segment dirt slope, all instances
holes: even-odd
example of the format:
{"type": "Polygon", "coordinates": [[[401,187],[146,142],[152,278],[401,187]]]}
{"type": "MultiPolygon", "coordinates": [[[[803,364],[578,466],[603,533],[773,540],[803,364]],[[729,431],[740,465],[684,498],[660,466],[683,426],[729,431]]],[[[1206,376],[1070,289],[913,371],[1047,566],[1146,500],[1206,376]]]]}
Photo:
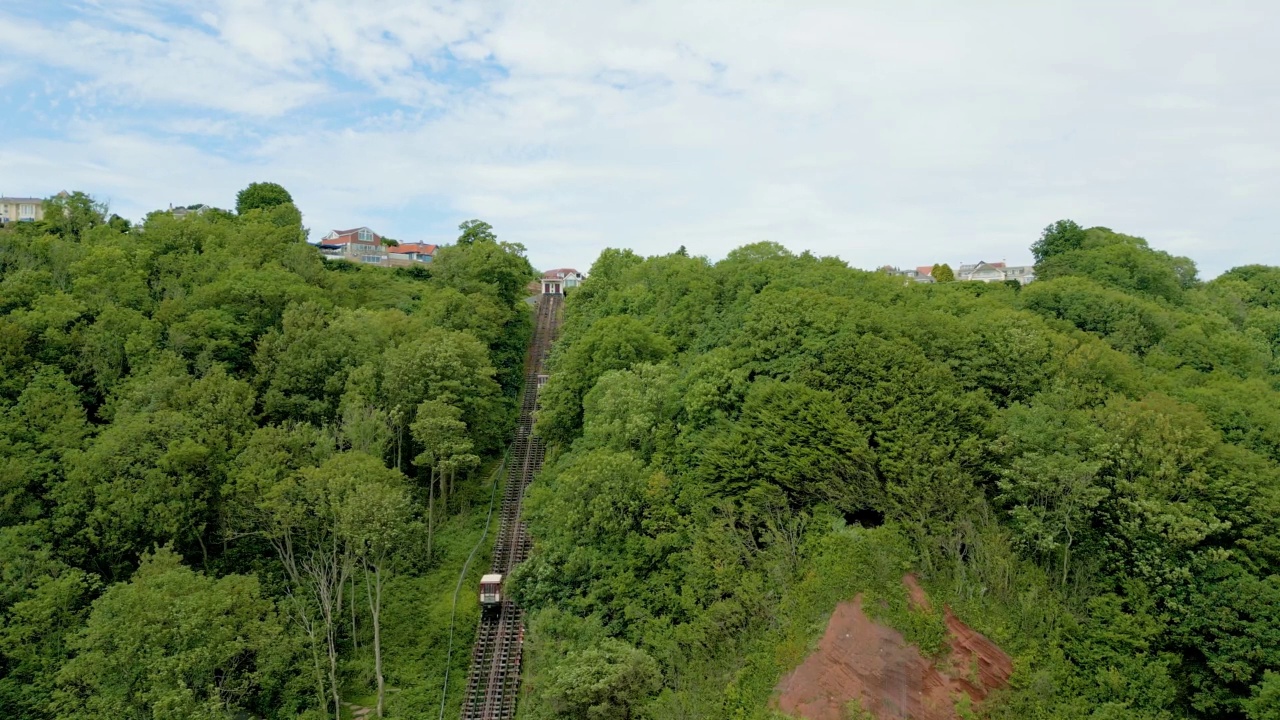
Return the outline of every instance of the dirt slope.
{"type": "MultiPolygon", "coordinates": [[[[950,633],[950,651],[937,661],[925,657],[898,632],[871,620],[862,609],[862,595],[837,606],[817,650],[777,685],[776,708],[794,717],[810,720],[846,720],[850,704],[857,701],[878,720],[959,720],[954,704],[963,692],[977,705],[991,690],[1005,685],[1012,671],[1011,659],[988,639],[968,627],[945,608],[945,620],[950,633]]],[[[928,606],[927,597],[910,575],[903,580],[909,587],[914,604],[928,606]]]]}

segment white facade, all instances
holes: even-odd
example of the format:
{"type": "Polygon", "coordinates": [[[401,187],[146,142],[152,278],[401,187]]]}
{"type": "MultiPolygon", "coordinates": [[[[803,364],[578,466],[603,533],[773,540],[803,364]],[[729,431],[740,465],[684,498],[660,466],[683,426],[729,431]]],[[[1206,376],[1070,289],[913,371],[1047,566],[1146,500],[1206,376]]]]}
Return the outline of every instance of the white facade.
{"type": "Polygon", "coordinates": [[[0,197],[0,223],[43,220],[43,200],[35,198],[0,197]]]}
{"type": "Polygon", "coordinates": [[[583,275],[574,269],[567,268],[545,271],[540,281],[543,294],[563,294],[569,289],[578,287],[584,279],[583,275]]]}
{"type": "Polygon", "coordinates": [[[1009,280],[1015,280],[1024,285],[1029,283],[1035,279],[1034,266],[1027,265],[1019,266],[1006,266],[1003,262],[997,263],[978,262],[978,263],[961,265],[956,272],[956,279],[961,281],[992,282],[1003,282],[1009,280]]]}

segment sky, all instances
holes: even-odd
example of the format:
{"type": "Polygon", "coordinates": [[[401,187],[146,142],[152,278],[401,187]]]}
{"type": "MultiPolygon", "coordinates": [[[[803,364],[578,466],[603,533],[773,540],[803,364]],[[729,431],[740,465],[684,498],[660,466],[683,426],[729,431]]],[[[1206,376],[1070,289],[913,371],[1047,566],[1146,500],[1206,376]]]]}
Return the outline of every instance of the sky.
{"type": "Polygon", "coordinates": [[[1120,0],[826,2],[822,0],[435,2],[428,0],[0,0],[0,195],[44,197],[64,189],[88,192],[131,220],[167,206],[202,203],[231,208],[237,191],[253,181],[276,181],[291,191],[315,240],[331,229],[364,226],[402,241],[450,242],[466,218],[487,220],[501,239],[523,243],[535,267],[588,267],[604,247],[628,247],[645,256],[686,250],[715,260],[742,244],[768,240],[866,268],[1002,260],[1030,263],[1028,247],[1046,224],[1063,217],[1143,237],[1155,247],[1195,259],[1204,278],[1248,262],[1280,265],[1280,202],[1280,43],[1273,42],[1280,6],[1271,0],[1127,2],[1120,0]]]}

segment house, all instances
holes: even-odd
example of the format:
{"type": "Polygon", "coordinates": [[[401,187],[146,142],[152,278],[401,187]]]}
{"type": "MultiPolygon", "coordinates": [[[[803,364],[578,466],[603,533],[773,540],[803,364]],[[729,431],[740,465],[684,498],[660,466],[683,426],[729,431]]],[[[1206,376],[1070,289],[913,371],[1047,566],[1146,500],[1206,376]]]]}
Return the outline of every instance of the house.
{"type": "Polygon", "coordinates": [[[189,215],[200,215],[210,209],[209,206],[202,204],[196,204],[188,206],[181,206],[175,207],[170,205],[169,211],[175,218],[182,219],[189,215]]]}
{"type": "Polygon", "coordinates": [[[424,243],[403,243],[398,245],[388,247],[389,263],[395,266],[407,266],[416,263],[431,263],[437,250],[437,245],[424,243]]]}
{"type": "Polygon", "coordinates": [[[543,294],[566,294],[568,290],[578,287],[584,279],[583,275],[575,269],[567,268],[560,268],[544,272],[541,279],[542,290],[543,294]]]}
{"type": "Polygon", "coordinates": [[[1035,279],[1035,265],[1022,265],[1020,266],[1009,266],[1005,268],[1005,280],[1017,280],[1020,284],[1025,285],[1031,282],[1035,279]]]}
{"type": "Polygon", "coordinates": [[[907,269],[905,270],[894,267],[886,266],[880,269],[890,274],[901,276],[905,277],[912,281],[920,283],[932,283],[936,281],[932,276],[932,266],[920,266],[913,269],[907,269]]]}
{"type": "Polygon", "coordinates": [[[956,274],[956,279],[963,281],[994,282],[1002,282],[1005,278],[1004,270],[1005,262],[991,262],[980,261],[973,264],[962,264],[956,274]]]}
{"type": "Polygon", "coordinates": [[[382,237],[365,227],[346,230],[333,230],[322,238],[317,244],[324,258],[379,265],[390,265],[388,248],[382,244],[382,237]]]}
{"type": "MultiPolygon", "coordinates": [[[[993,282],[1004,282],[1010,280],[1015,280],[1024,285],[1035,280],[1034,265],[1007,266],[1005,262],[981,262],[962,264],[954,271],[955,280],[960,281],[993,282]]],[[[932,283],[936,281],[932,274],[933,266],[918,266],[913,269],[903,269],[886,265],[879,270],[889,274],[901,276],[918,283],[932,283]]]]}
{"type": "Polygon", "coordinates": [[[44,215],[43,200],[38,198],[6,197],[0,197],[0,223],[43,220],[44,215]]]}
{"type": "Polygon", "coordinates": [[[1035,279],[1034,266],[1007,266],[1005,262],[989,262],[981,261],[977,263],[960,265],[956,273],[956,279],[961,281],[994,282],[1003,282],[1007,280],[1015,280],[1024,285],[1035,279]]]}

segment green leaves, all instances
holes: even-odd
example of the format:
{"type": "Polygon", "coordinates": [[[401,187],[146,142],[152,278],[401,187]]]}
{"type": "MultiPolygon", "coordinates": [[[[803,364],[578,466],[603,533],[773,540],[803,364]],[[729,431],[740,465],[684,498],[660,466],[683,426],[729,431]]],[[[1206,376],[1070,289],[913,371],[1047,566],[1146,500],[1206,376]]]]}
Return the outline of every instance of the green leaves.
{"type": "MultiPolygon", "coordinates": [[[[138,227],[101,217],[105,209],[81,193],[52,199],[46,222],[0,229],[0,528],[30,533],[0,564],[0,706],[26,717],[48,717],[54,676],[67,655],[61,638],[85,625],[84,609],[103,583],[130,578],[145,553],[160,544],[209,573],[189,594],[220,592],[217,577],[250,571],[288,600],[290,616],[318,654],[300,676],[331,703],[342,671],[337,657],[367,644],[365,619],[380,611],[380,600],[347,631],[339,623],[355,566],[372,572],[375,599],[401,552],[418,572],[433,566],[411,529],[421,509],[403,475],[423,449],[409,428],[423,403],[448,405],[461,429],[433,448],[448,490],[463,493],[443,514],[471,503],[468,473],[506,438],[532,320],[522,290],[533,273],[521,246],[488,240],[444,253],[431,269],[395,270],[328,263],[302,239],[301,213],[279,185],[257,182],[239,194],[238,215],[215,210],[184,215],[155,211],[138,227]],[[285,547],[294,540],[328,545],[296,554],[285,547]]],[[[255,717],[290,715],[318,700],[273,688],[253,707],[217,698],[172,667],[149,679],[155,693],[134,682],[156,663],[135,661],[82,660],[66,686],[66,716],[226,716],[240,707],[255,717]]],[[[130,651],[138,657],[150,651],[143,636],[130,651]]],[[[174,647],[183,669],[197,662],[174,647]]],[[[93,644],[109,655],[112,637],[93,644]]]]}
{"type": "Polygon", "coordinates": [[[262,597],[256,579],[232,574],[216,581],[183,567],[175,554],[163,548],[145,557],[131,581],[113,586],[95,602],[87,624],[70,642],[75,655],[58,674],[59,691],[56,702],[59,718],[183,717],[213,719],[244,711],[277,716],[298,703],[292,688],[298,646],[279,623],[271,602],[262,597]]]}
{"type": "Polygon", "coordinates": [[[866,507],[883,508],[883,490],[875,475],[873,458],[865,434],[849,419],[833,394],[816,391],[799,384],[757,380],[748,392],[739,418],[729,431],[707,440],[700,472],[726,495],[739,498],[760,485],[774,485],[783,490],[798,508],[821,502],[828,502],[844,510],[866,507]]]}
{"type": "MultiPolygon", "coordinates": [[[[520,597],[542,613],[569,612],[651,652],[672,683],[646,709],[655,715],[762,717],[783,654],[793,666],[813,636],[800,630],[784,651],[767,642],[798,588],[838,585],[869,558],[819,550],[874,532],[905,539],[883,576],[893,581],[913,569],[1020,657],[1007,706],[982,707],[994,717],[1176,718],[1257,715],[1270,695],[1271,578],[1280,566],[1280,452],[1273,371],[1280,346],[1280,272],[1250,266],[1203,287],[1190,260],[1151,249],[1143,239],[1065,221],[1049,226],[1035,249],[1041,278],[1015,294],[1002,287],[949,284],[911,287],[765,242],[742,248],[714,265],[680,254],[644,259],[626,251],[604,251],[581,291],[567,300],[566,325],[541,402],[538,427],[558,459],[530,490],[527,513],[539,544],[517,579],[520,597]]],[[[543,695],[550,677],[570,677],[573,628],[558,622],[533,639],[530,656],[542,713],[588,712],[591,702],[543,695]]]]}
{"type": "Polygon", "coordinates": [[[1085,232],[1068,220],[1046,229],[1041,241],[1032,247],[1037,260],[1037,278],[1042,280],[1068,276],[1087,277],[1101,284],[1134,294],[1180,304],[1184,301],[1185,290],[1197,285],[1195,264],[1188,258],[1172,256],[1162,251],[1152,250],[1144,239],[1112,232],[1105,228],[1093,228],[1085,232]]]}
{"type": "Polygon", "coordinates": [[[1078,224],[1071,220],[1060,220],[1044,228],[1040,238],[1030,248],[1037,263],[1041,263],[1054,256],[1079,249],[1083,245],[1085,238],[1085,232],[1078,224]]]}
{"type": "Polygon", "coordinates": [[[525,287],[536,275],[525,255],[525,248],[517,243],[497,242],[487,230],[473,226],[474,233],[469,237],[465,232],[458,245],[440,248],[431,264],[432,277],[465,293],[482,292],[492,293],[504,307],[510,307],[525,295],[525,287]],[[470,242],[463,242],[463,238],[470,238],[470,242]]]}
{"type": "Polygon", "coordinates": [[[670,344],[639,321],[628,316],[604,318],[595,324],[563,354],[555,357],[552,377],[541,391],[542,401],[538,421],[538,432],[550,440],[565,441],[577,434],[582,424],[582,398],[604,373],[611,370],[625,370],[637,364],[659,362],[671,352],[670,344]]]}
{"type": "Polygon", "coordinates": [[[637,708],[660,688],[660,673],[656,662],[644,652],[615,639],[607,638],[597,647],[573,652],[549,672],[544,697],[548,705],[559,717],[589,720],[629,719],[637,716],[637,708]]]}
{"type": "Polygon", "coordinates": [[[237,193],[236,204],[236,213],[242,215],[252,210],[260,210],[269,209],[281,205],[294,203],[292,197],[284,187],[276,183],[268,182],[254,182],[237,193]]]}
{"type": "Polygon", "coordinates": [[[490,223],[475,219],[462,222],[459,226],[460,234],[457,241],[459,245],[470,245],[480,242],[496,242],[497,238],[490,223]]]}

